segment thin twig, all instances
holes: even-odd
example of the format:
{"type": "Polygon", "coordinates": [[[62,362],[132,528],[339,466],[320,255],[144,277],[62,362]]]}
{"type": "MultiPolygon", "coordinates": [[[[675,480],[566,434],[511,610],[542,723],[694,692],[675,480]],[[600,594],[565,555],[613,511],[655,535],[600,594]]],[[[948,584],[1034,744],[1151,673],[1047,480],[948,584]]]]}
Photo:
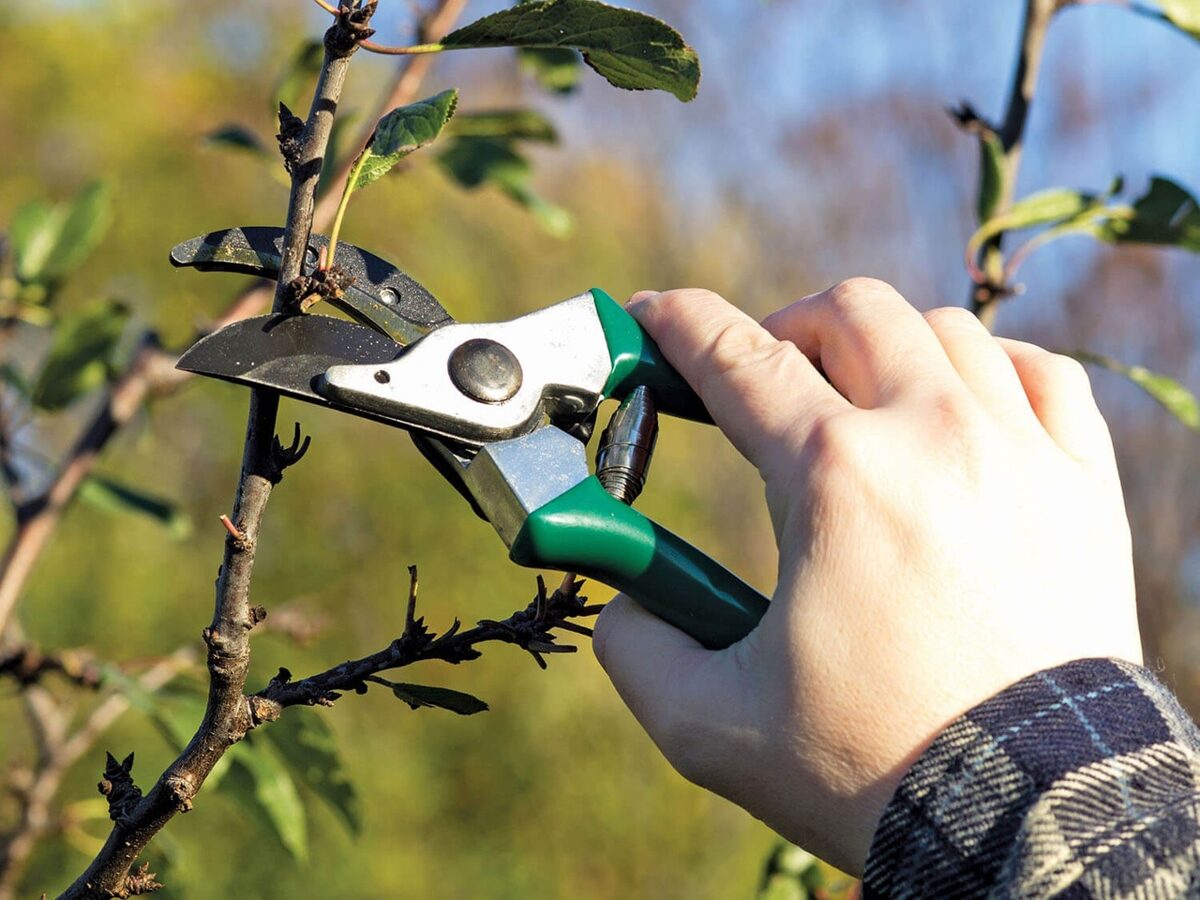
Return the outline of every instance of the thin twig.
{"type": "Polygon", "coordinates": [[[363,49],[376,54],[403,56],[437,53],[447,49],[441,45],[434,43],[417,45],[399,46],[382,45],[366,39],[359,44],[363,49]]]}
{"type": "Polygon", "coordinates": [[[33,643],[23,642],[0,654],[0,678],[9,677],[22,687],[40,683],[47,675],[55,674],[80,687],[94,689],[100,686],[102,679],[102,670],[99,662],[91,652],[83,649],[66,649],[54,651],[44,651],[33,643]]]}
{"type": "MultiPolygon", "coordinates": [[[[996,131],[1003,147],[1001,191],[993,215],[1003,214],[1011,207],[1023,149],[1023,138],[1041,67],[1048,28],[1053,17],[1062,4],[1062,0],[1026,0],[1016,65],[1007,106],[1002,123],[996,131]]],[[[1003,269],[1002,243],[1004,235],[1000,234],[987,242],[980,250],[978,268],[986,277],[984,284],[972,283],[969,303],[972,310],[989,330],[993,328],[1004,285],[990,283],[1001,278],[1003,269]]]]}
{"type": "Polygon", "coordinates": [[[289,673],[283,672],[249,700],[256,722],[272,721],[287,707],[298,705],[330,705],[348,691],[360,692],[372,675],[424,661],[439,660],[455,664],[476,659],[481,655],[478,645],[489,642],[511,643],[523,648],[545,669],[542,654],[575,652],[575,647],[556,643],[554,629],[559,628],[590,637],[591,630],[570,620],[597,615],[602,606],[589,604],[578,592],[583,583],[571,579],[547,598],[543,584],[531,603],[502,621],[484,620],[464,632],[457,620],[440,636],[429,633],[422,618],[415,617],[416,572],[413,566],[409,604],[404,632],[384,649],[299,680],[292,680],[289,673]]]}
{"type": "MultiPolygon", "coordinates": [[[[380,102],[374,114],[369,117],[356,143],[354,152],[346,156],[328,182],[333,185],[344,184],[355,161],[374,133],[375,123],[391,109],[409,104],[414,101],[436,58],[433,54],[403,57],[399,62],[391,88],[380,102]]],[[[439,38],[450,30],[466,6],[467,0],[443,0],[418,22],[416,40],[423,43],[439,38]]],[[[323,230],[333,221],[341,195],[338,191],[330,190],[319,200],[314,217],[314,229],[323,230]]]]}

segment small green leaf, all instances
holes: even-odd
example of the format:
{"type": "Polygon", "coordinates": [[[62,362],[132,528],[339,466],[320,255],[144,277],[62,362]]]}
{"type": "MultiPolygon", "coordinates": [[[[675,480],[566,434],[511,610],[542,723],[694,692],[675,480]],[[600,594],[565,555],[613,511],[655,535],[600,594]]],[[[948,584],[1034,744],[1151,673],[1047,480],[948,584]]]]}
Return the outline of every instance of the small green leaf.
{"type": "Polygon", "coordinates": [[[464,188],[474,188],[488,181],[503,184],[521,183],[530,176],[531,169],[527,160],[516,151],[508,141],[480,138],[476,139],[459,139],[452,142],[437,157],[445,170],[464,188]]]}
{"type": "Polygon", "coordinates": [[[53,285],[81,263],[103,236],[111,221],[111,191],[106,183],[97,181],[85,187],[75,199],[68,204],[50,205],[41,201],[33,201],[20,208],[14,216],[9,235],[13,245],[15,273],[19,283],[53,285]]]}
{"type": "MultiPolygon", "coordinates": [[[[1051,189],[1032,194],[1015,203],[1008,211],[987,220],[970,238],[966,250],[968,258],[973,257],[987,241],[1004,232],[1051,224],[1057,224],[1087,216],[1104,208],[1104,204],[1111,198],[1112,192],[1102,195],[1066,189],[1051,189]]],[[[1120,188],[1119,180],[1113,184],[1113,191],[1120,188]]]]}
{"type": "Polygon", "coordinates": [[[107,231],[112,221],[112,189],[106,182],[98,181],[86,186],[69,206],[50,256],[42,270],[40,280],[51,283],[59,281],[79,265],[99,242],[107,231]]]}
{"type": "Polygon", "coordinates": [[[1097,235],[1100,239],[1113,243],[1144,243],[1179,247],[1194,252],[1200,252],[1200,209],[1194,196],[1178,184],[1166,178],[1155,176],[1152,180],[1147,192],[1135,202],[1132,210],[1119,211],[1106,221],[1097,235]]]}
{"type": "Polygon", "coordinates": [[[1166,20],[1194,38],[1200,39],[1200,0],[1161,0],[1162,16],[1166,20]]]}
{"type": "Polygon", "coordinates": [[[532,75],[545,90],[558,94],[567,94],[573,92],[578,86],[582,72],[582,61],[578,52],[568,48],[518,48],[518,67],[532,75]]]}
{"type": "Polygon", "coordinates": [[[979,224],[986,223],[994,214],[1004,187],[1004,152],[1003,143],[997,135],[988,130],[979,136],[980,158],[980,177],[976,211],[979,224]]]}
{"type": "Polygon", "coordinates": [[[529,186],[532,174],[529,162],[514,149],[510,141],[488,138],[459,138],[449,144],[439,156],[439,161],[445,170],[463,187],[471,189],[486,183],[493,185],[532,214],[544,230],[556,237],[563,237],[572,230],[573,220],[568,212],[538,196],[529,186]]]}
{"type": "Polygon", "coordinates": [[[14,258],[15,276],[21,284],[30,284],[38,281],[53,249],[65,217],[65,210],[40,200],[33,200],[20,207],[13,216],[9,232],[14,258]]]}
{"type": "Polygon", "coordinates": [[[257,157],[270,158],[271,155],[266,146],[258,136],[247,127],[234,123],[230,123],[204,135],[204,140],[208,143],[249,153],[257,157]]]}
{"type": "Polygon", "coordinates": [[[91,475],[80,487],[80,499],[92,506],[107,513],[133,514],[149,517],[167,529],[171,537],[178,540],[187,537],[191,531],[191,520],[169,501],[99,475],[91,475]]]}
{"type": "Polygon", "coordinates": [[[303,95],[311,82],[319,73],[324,55],[324,46],[321,40],[307,40],[299,46],[280,76],[273,94],[269,111],[273,122],[281,102],[291,109],[298,109],[303,102],[303,95]]]}
{"type": "Polygon", "coordinates": [[[453,114],[457,103],[457,91],[452,89],[409,105],[392,110],[380,120],[370,143],[356,162],[356,174],[352,187],[359,188],[371,184],[385,174],[402,159],[418,149],[434,141],[453,114]]]}
{"type": "Polygon", "coordinates": [[[1076,351],[1072,355],[1082,362],[1094,364],[1123,375],[1143,390],[1180,421],[1192,430],[1200,432],[1200,403],[1192,392],[1175,380],[1136,365],[1126,365],[1110,357],[1086,351],[1076,351]]]}
{"type": "Polygon", "coordinates": [[[302,802],[295,784],[284,765],[269,743],[248,737],[228,750],[226,755],[232,759],[229,770],[220,785],[221,792],[230,797],[259,822],[274,832],[292,857],[301,862],[307,861],[308,853],[307,823],[302,802]]]}
{"type": "Polygon", "coordinates": [[[486,711],[490,708],[485,702],[469,694],[450,689],[414,684],[385,682],[397,698],[408,704],[414,710],[423,707],[445,709],[464,716],[486,711]]]}
{"type": "Polygon", "coordinates": [[[361,813],[359,797],[345,770],[334,733],[321,714],[300,710],[286,712],[283,717],[262,730],[262,735],[270,741],[281,758],[296,778],[305,784],[335,812],[351,833],[357,835],[361,830],[361,813]]]}
{"type": "Polygon", "coordinates": [[[615,7],[592,0],[532,0],[480,19],[453,32],[441,40],[440,46],[446,49],[500,47],[579,50],[587,64],[616,87],[634,90],[658,89],[668,91],[682,101],[690,101],[697,93],[700,77],[700,63],[695,51],[685,43],[679,33],[662,21],[637,11],[615,7]]]}
{"type": "Polygon", "coordinates": [[[526,108],[459,114],[454,120],[448,131],[455,137],[494,138],[509,140],[524,140],[546,143],[558,143],[558,134],[552,123],[542,113],[526,108]]]}
{"type": "Polygon", "coordinates": [[[113,367],[115,351],[129,315],[128,309],[117,301],[107,301],[90,307],[76,314],[63,317],[55,329],[49,352],[34,386],[32,397],[33,403],[43,409],[60,410],[85,393],[106,383],[113,367]]]}

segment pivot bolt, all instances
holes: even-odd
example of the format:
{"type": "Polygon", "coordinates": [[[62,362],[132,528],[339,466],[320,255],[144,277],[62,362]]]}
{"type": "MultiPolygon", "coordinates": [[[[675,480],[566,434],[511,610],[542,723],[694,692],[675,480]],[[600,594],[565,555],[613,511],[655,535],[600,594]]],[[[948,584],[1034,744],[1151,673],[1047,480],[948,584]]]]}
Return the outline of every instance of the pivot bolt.
{"type": "Polygon", "coordinates": [[[511,350],[496,341],[488,339],[472,339],[463,343],[452,352],[448,361],[448,370],[452,382],[464,395],[483,403],[495,404],[508,400],[518,392],[522,384],[522,370],[519,362],[511,350]]]}

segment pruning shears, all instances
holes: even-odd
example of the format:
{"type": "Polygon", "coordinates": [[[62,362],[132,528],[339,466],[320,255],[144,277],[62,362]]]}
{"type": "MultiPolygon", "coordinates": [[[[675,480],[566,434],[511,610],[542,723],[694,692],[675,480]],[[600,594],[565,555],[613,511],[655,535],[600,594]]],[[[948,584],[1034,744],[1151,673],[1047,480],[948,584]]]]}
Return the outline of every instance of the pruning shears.
{"type": "MultiPolygon", "coordinates": [[[[605,292],[595,289],[504,323],[457,323],[425,288],[391,264],[354,246],[339,242],[332,262],[353,280],[342,294],[328,300],[353,321],[321,314],[278,314],[237,321],[201,339],[179,358],[181,369],[286,395],[407,430],[423,454],[495,528],[516,564],[577,572],[626,592],[650,611],[713,648],[728,646],[750,633],[766,610],[767,599],[717,562],[627,505],[640,489],[656,434],[656,411],[696,421],[709,421],[704,406],[636,321],[605,292]],[[598,476],[589,472],[585,448],[602,400],[622,401],[601,441],[598,476]]],[[[177,245],[170,254],[174,265],[271,277],[278,274],[283,234],[281,229],[245,227],[213,232],[177,245]]],[[[305,259],[306,274],[315,270],[327,244],[323,237],[313,234],[305,259]]]]}

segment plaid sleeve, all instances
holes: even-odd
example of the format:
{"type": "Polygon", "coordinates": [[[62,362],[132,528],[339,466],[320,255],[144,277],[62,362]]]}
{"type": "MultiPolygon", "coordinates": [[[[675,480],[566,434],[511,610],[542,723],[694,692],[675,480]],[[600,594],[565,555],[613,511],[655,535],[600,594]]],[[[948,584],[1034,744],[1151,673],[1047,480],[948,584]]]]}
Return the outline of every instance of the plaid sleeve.
{"type": "Polygon", "coordinates": [[[1172,694],[1147,670],[1118,660],[1079,660],[1026,678],[957,719],[935,740],[903,778],[878,825],[866,866],[863,893],[866,898],[969,897],[1157,898],[1200,897],[1200,732],[1172,694]]]}

